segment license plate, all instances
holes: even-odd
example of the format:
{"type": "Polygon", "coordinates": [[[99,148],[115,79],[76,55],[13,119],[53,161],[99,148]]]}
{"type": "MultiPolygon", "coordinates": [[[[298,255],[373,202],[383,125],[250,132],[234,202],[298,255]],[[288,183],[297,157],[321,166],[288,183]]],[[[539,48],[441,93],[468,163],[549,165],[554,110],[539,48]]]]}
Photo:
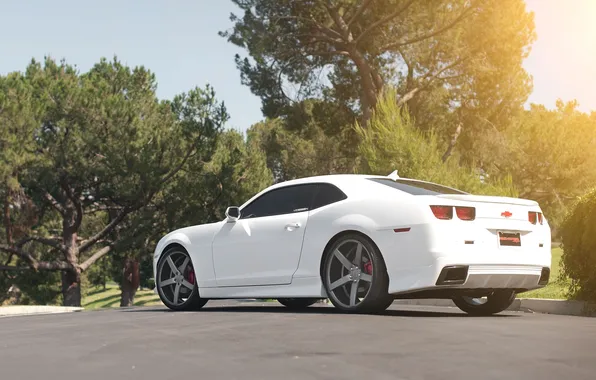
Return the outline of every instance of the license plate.
{"type": "Polygon", "coordinates": [[[521,240],[520,233],[500,232],[498,232],[499,240],[499,244],[502,246],[521,246],[521,240]]]}

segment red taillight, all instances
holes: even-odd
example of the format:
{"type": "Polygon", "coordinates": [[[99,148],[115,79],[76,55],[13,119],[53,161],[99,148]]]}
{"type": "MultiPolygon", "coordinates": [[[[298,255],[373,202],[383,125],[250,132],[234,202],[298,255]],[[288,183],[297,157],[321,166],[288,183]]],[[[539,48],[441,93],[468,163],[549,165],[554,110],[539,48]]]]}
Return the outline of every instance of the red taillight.
{"type": "Polygon", "coordinates": [[[469,221],[475,220],[475,208],[473,207],[455,207],[456,213],[459,219],[469,221]]]}
{"type": "Polygon", "coordinates": [[[538,212],[534,212],[530,211],[529,213],[528,211],[528,216],[530,223],[535,224],[539,223],[540,224],[542,225],[543,223],[543,217],[542,213],[538,212]]]}
{"type": "Polygon", "coordinates": [[[453,218],[453,207],[451,206],[442,206],[432,205],[430,207],[432,211],[436,218],[444,220],[449,220],[453,218]]]}

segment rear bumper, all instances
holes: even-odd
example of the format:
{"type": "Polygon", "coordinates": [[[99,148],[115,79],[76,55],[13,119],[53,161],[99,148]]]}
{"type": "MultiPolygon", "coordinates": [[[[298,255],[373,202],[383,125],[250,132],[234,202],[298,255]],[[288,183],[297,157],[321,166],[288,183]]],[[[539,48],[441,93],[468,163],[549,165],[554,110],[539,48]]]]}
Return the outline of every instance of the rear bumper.
{"type": "Polygon", "coordinates": [[[551,269],[538,266],[500,265],[464,265],[460,266],[447,266],[442,269],[434,286],[441,287],[459,288],[470,289],[495,289],[499,288],[516,289],[531,289],[544,285],[548,280],[551,269]]]}
{"type": "Polygon", "coordinates": [[[524,250],[517,251],[496,249],[492,252],[485,252],[477,251],[473,252],[448,254],[444,253],[438,256],[436,252],[425,253],[435,257],[431,265],[411,268],[387,267],[390,280],[389,293],[394,294],[406,293],[429,290],[448,289],[505,289],[530,290],[545,286],[549,279],[551,263],[550,247],[532,251],[524,250]]]}

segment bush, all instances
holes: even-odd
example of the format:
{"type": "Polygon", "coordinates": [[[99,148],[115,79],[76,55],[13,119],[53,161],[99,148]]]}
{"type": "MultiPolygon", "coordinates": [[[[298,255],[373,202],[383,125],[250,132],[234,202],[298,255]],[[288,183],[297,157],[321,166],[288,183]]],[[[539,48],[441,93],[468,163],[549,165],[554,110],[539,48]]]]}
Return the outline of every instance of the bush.
{"type": "Polygon", "coordinates": [[[359,150],[361,160],[360,171],[367,174],[387,175],[397,169],[400,177],[429,181],[460,189],[475,194],[513,196],[517,196],[517,192],[510,177],[500,180],[481,179],[481,173],[472,167],[460,166],[457,155],[453,156],[443,163],[442,155],[446,147],[441,142],[436,133],[432,131],[426,133],[417,128],[406,109],[398,107],[396,94],[394,90],[388,90],[381,97],[366,128],[356,125],[356,129],[361,139],[359,150]]]}
{"type": "Polygon", "coordinates": [[[596,188],[577,200],[563,221],[561,232],[563,249],[562,262],[562,271],[563,275],[571,280],[570,294],[576,298],[592,301],[596,301],[596,188]]]}

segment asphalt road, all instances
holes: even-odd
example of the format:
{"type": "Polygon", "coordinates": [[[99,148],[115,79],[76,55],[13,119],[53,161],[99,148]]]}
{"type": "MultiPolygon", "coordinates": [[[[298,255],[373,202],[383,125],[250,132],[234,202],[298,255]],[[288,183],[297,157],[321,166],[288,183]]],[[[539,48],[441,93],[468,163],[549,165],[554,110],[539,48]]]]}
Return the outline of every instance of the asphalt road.
{"type": "Polygon", "coordinates": [[[261,379],[357,379],[361,380],[398,379],[596,379],[596,318],[571,317],[509,312],[491,317],[470,317],[450,308],[428,308],[394,305],[383,315],[344,315],[327,306],[314,307],[305,312],[291,312],[276,303],[211,302],[200,312],[170,312],[163,308],[140,308],[94,311],[66,314],[0,318],[0,379],[37,379],[41,380],[66,379],[104,380],[137,379],[149,380],[158,379],[261,379]]]}

